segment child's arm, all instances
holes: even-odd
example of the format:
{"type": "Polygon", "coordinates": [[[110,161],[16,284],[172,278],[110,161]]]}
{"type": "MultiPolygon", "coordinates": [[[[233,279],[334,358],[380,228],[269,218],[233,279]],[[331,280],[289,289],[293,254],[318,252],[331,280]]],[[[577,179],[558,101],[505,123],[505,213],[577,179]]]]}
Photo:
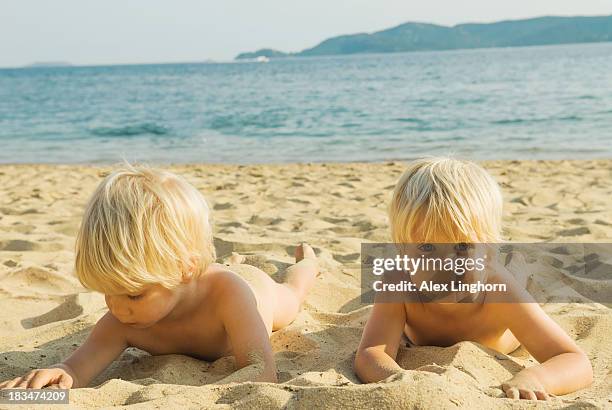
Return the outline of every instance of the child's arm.
{"type": "Polygon", "coordinates": [[[36,369],[24,376],[0,384],[0,388],[33,388],[37,389],[57,384],[61,388],[74,388],[85,387],[113,361],[116,357],[120,355],[127,346],[127,342],[122,329],[122,324],[108,312],[96,324],[84,344],[77,349],[63,362],[44,369],[36,369]]]}
{"type": "Polygon", "coordinates": [[[354,366],[355,373],[362,382],[368,383],[382,380],[403,370],[395,361],[404,327],[406,323],[406,315],[404,305],[400,303],[375,303],[370,316],[364,329],[363,335],[355,357],[354,366]]]}
{"type": "Polygon", "coordinates": [[[237,369],[235,373],[221,380],[220,383],[242,382],[247,381],[277,383],[276,368],[268,332],[257,308],[257,302],[250,287],[243,281],[229,277],[223,280],[228,282],[224,288],[223,293],[220,297],[223,302],[219,307],[218,311],[231,343],[237,369]]]}
{"type": "Polygon", "coordinates": [[[540,364],[523,370],[516,374],[513,378],[502,385],[503,390],[509,398],[541,399],[547,399],[547,393],[558,395],[569,393],[585,387],[591,384],[593,377],[592,366],[587,356],[563,330],[543,311],[537,303],[498,304],[501,316],[506,318],[510,330],[540,364]]]}

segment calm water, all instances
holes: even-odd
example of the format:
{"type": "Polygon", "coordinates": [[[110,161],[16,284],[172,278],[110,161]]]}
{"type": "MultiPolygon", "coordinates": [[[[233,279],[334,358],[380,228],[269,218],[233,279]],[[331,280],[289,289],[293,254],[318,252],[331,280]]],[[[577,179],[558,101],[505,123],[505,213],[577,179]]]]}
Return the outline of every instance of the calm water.
{"type": "Polygon", "coordinates": [[[185,64],[0,70],[0,162],[114,162],[123,159],[156,162],[271,162],[409,159],[426,154],[452,154],[473,159],[508,158],[581,158],[612,157],[612,43],[601,44],[459,51],[276,60],[266,63],[185,64]]]}

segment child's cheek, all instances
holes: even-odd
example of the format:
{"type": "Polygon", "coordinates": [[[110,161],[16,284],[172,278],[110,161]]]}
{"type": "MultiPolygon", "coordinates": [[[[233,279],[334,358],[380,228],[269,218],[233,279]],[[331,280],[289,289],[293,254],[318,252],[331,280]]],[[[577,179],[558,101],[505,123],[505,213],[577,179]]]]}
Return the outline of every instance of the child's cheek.
{"type": "Polygon", "coordinates": [[[160,295],[156,295],[150,299],[147,303],[141,306],[141,315],[151,322],[160,320],[168,314],[172,310],[171,300],[160,295]]]}

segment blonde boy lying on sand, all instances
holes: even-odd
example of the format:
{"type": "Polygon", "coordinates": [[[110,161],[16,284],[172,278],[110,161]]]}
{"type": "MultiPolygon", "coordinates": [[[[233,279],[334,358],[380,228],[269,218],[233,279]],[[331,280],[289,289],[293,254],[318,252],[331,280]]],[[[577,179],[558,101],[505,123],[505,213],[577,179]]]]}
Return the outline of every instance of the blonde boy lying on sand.
{"type": "MultiPolygon", "coordinates": [[[[482,297],[471,303],[458,303],[457,299],[440,303],[376,302],[363,333],[354,363],[355,372],[364,383],[376,382],[403,371],[395,361],[403,333],[415,345],[449,346],[462,341],[473,341],[505,354],[512,352],[522,344],[540,364],[524,369],[501,386],[508,398],[547,400],[549,394],[566,394],[587,386],[592,382],[592,367],[587,357],[567,334],[535,303],[525,303],[524,291],[503,266],[495,265],[495,271],[487,279],[492,282],[507,283],[509,291],[516,293],[516,303],[483,303],[482,297]]],[[[499,186],[484,169],[473,163],[446,158],[430,158],[413,162],[405,172],[395,188],[389,212],[392,238],[395,243],[414,244],[422,253],[453,252],[457,255],[481,244],[500,242],[502,201],[499,186]]],[[[515,297],[513,293],[507,301],[512,302],[515,297]]]]}
{"type": "Polygon", "coordinates": [[[286,283],[278,284],[262,271],[250,266],[247,280],[216,262],[208,207],[203,197],[194,187],[178,176],[153,169],[128,167],[112,173],[100,184],[87,206],[76,242],[76,274],[84,287],[104,293],[109,311],[98,321],[85,342],[62,363],[46,369],[33,370],[26,375],[0,384],[0,388],[40,388],[51,385],[67,388],[85,387],[128,347],[133,346],[155,355],[170,354],[183,354],[210,361],[233,354],[238,371],[221,382],[258,381],[277,382],[276,369],[269,337],[272,331],[284,327],[293,321],[318,272],[317,260],[312,248],[304,244],[296,248],[296,263],[286,270],[286,283]]]}

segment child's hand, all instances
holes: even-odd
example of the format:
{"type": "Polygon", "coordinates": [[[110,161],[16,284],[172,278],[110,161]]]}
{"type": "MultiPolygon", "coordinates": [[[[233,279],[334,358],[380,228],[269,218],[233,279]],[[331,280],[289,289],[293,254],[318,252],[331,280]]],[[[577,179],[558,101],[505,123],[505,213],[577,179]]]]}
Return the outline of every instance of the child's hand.
{"type": "Polygon", "coordinates": [[[73,378],[63,368],[49,368],[45,369],[39,369],[33,370],[24,376],[20,377],[0,383],[0,389],[19,388],[28,388],[39,389],[47,386],[56,385],[62,389],[68,389],[72,387],[73,383],[73,378]]]}
{"type": "Polygon", "coordinates": [[[502,389],[508,398],[515,399],[544,400],[548,400],[549,397],[540,381],[534,376],[526,372],[519,372],[510,380],[502,384],[502,389]]]}

